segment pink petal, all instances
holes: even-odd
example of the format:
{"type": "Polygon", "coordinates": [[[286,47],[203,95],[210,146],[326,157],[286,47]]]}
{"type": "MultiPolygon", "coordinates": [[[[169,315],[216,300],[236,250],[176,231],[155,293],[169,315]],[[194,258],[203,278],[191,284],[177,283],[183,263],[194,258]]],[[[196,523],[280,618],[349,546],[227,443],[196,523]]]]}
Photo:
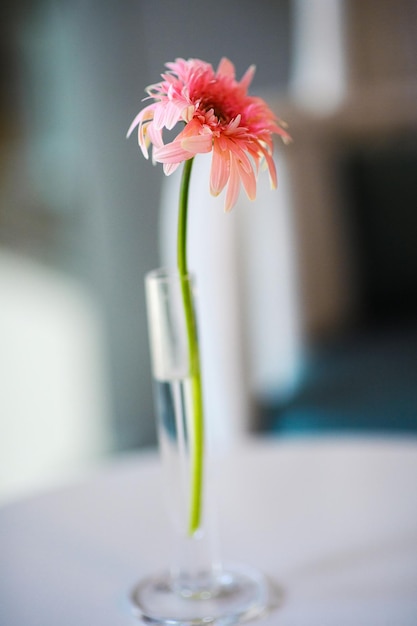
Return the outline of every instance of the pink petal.
{"type": "Polygon", "coordinates": [[[194,155],[183,149],[180,142],[178,140],[174,140],[174,141],[162,147],[158,148],[153,152],[153,156],[156,161],[162,163],[169,163],[173,164],[183,162],[181,161],[187,160],[194,155]]]}
{"type": "Polygon", "coordinates": [[[164,102],[160,102],[156,105],[154,113],[154,120],[155,128],[173,128],[178,121],[181,117],[181,111],[178,107],[178,103],[170,102],[167,100],[162,101],[164,102]]]}
{"type": "Polygon", "coordinates": [[[275,189],[277,186],[277,176],[275,164],[271,156],[268,152],[267,150],[262,150],[262,152],[266,160],[269,172],[270,182],[272,188],[275,189]]]}
{"type": "Polygon", "coordinates": [[[147,135],[147,126],[146,126],[142,124],[139,126],[138,133],[138,143],[141,150],[145,158],[148,159],[149,157],[148,149],[150,144],[150,141],[147,135]]]}
{"type": "Polygon", "coordinates": [[[153,123],[152,122],[148,125],[147,130],[147,132],[148,140],[157,148],[163,147],[162,133],[161,129],[157,129],[153,123]]]}
{"type": "Polygon", "coordinates": [[[229,212],[236,202],[239,194],[240,184],[240,179],[237,164],[235,163],[235,159],[233,155],[230,155],[230,174],[229,181],[227,189],[225,205],[225,211],[229,212]]]}
{"type": "Polygon", "coordinates": [[[175,102],[168,102],[166,106],[165,117],[165,121],[164,126],[169,130],[173,128],[176,124],[182,117],[184,109],[187,108],[188,104],[181,101],[175,102]]]}
{"type": "Polygon", "coordinates": [[[215,141],[213,148],[213,154],[210,175],[210,193],[215,196],[219,195],[225,186],[229,177],[229,153],[221,150],[215,141]]]}
{"type": "Polygon", "coordinates": [[[245,73],[240,82],[240,86],[245,89],[246,92],[250,84],[251,83],[256,70],[256,66],[255,65],[251,65],[245,73]]]}
{"type": "Polygon", "coordinates": [[[228,124],[227,131],[229,133],[231,133],[239,127],[241,120],[241,114],[238,114],[235,119],[234,119],[228,124]]]}
{"type": "Polygon", "coordinates": [[[129,127],[128,132],[127,130],[126,138],[129,138],[135,128],[139,123],[139,122],[141,115],[141,111],[140,113],[136,115],[136,116],[129,127]]]}
{"type": "Polygon", "coordinates": [[[181,145],[184,149],[194,154],[201,153],[209,153],[212,149],[212,138],[211,134],[194,135],[196,136],[187,137],[181,140],[181,145]]]}
{"type": "Polygon", "coordinates": [[[219,148],[223,151],[229,150],[228,149],[228,143],[229,143],[227,139],[224,135],[220,135],[217,139],[217,142],[216,142],[219,148]]]}
{"type": "Polygon", "coordinates": [[[289,134],[285,129],[286,125],[286,123],[282,121],[280,121],[281,126],[280,126],[276,124],[271,125],[270,130],[272,132],[274,132],[280,136],[281,136],[283,142],[287,145],[291,143],[292,143],[292,138],[289,134]]]}
{"type": "Polygon", "coordinates": [[[252,170],[252,165],[244,149],[241,148],[238,143],[232,140],[229,140],[228,145],[230,151],[233,152],[241,163],[242,167],[248,172],[252,170]]]}
{"type": "Polygon", "coordinates": [[[168,176],[170,175],[178,168],[179,164],[180,163],[164,163],[163,166],[163,170],[165,175],[168,176]]]}
{"type": "Polygon", "coordinates": [[[183,120],[188,123],[192,120],[195,110],[195,106],[193,105],[188,105],[187,107],[182,110],[182,114],[181,115],[183,120]]]}
{"type": "Polygon", "coordinates": [[[238,166],[239,170],[239,175],[244,187],[245,191],[247,195],[250,200],[255,200],[256,196],[256,177],[254,172],[251,168],[251,172],[248,172],[242,167],[240,162],[238,166]]]}
{"type": "Polygon", "coordinates": [[[151,104],[146,107],[136,115],[129,128],[126,136],[128,139],[137,125],[141,122],[153,119],[153,110],[155,105],[151,104]]]}
{"type": "Polygon", "coordinates": [[[219,76],[227,76],[231,78],[235,78],[235,69],[234,65],[230,60],[225,57],[223,57],[220,61],[216,73],[219,76]]]}

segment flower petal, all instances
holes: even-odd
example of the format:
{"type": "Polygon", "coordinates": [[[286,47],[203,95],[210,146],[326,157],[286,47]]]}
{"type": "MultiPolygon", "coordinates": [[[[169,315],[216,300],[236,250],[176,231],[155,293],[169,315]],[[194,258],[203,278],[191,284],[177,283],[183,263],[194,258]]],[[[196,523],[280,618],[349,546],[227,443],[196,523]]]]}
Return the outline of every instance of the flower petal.
{"type": "Polygon", "coordinates": [[[181,100],[181,101],[172,102],[168,102],[166,106],[164,125],[169,131],[175,126],[178,121],[182,119],[183,115],[183,111],[188,108],[188,103],[181,100]]]}
{"type": "Polygon", "coordinates": [[[228,125],[227,130],[227,134],[230,134],[234,132],[240,125],[241,119],[241,115],[240,113],[233,119],[232,119],[228,125]]]}
{"type": "Polygon", "coordinates": [[[201,153],[209,153],[212,149],[212,138],[211,134],[201,134],[188,137],[181,140],[181,145],[184,149],[194,154],[201,153]]]}
{"type": "MultiPolygon", "coordinates": [[[[228,144],[229,150],[237,157],[241,164],[244,169],[248,172],[252,170],[252,165],[244,149],[240,146],[238,141],[230,140],[229,139],[228,144]]],[[[246,146],[245,145],[247,151],[247,144],[246,146]]]]}
{"type": "Polygon", "coordinates": [[[164,163],[163,166],[163,170],[165,175],[168,176],[170,175],[178,168],[179,164],[180,163],[164,163]]]}
{"type": "Polygon", "coordinates": [[[173,101],[166,99],[155,106],[154,111],[154,123],[156,128],[161,129],[164,127],[171,130],[181,118],[182,112],[187,106],[187,102],[181,98],[180,101],[173,101]]]}
{"type": "Polygon", "coordinates": [[[161,147],[154,150],[153,155],[155,161],[162,163],[169,163],[173,164],[183,162],[181,161],[187,160],[194,155],[188,151],[184,150],[182,146],[180,141],[174,139],[174,141],[161,147]]]}
{"type": "Polygon", "coordinates": [[[271,187],[272,189],[276,189],[277,185],[277,176],[275,164],[272,157],[267,150],[262,150],[263,156],[265,157],[267,165],[269,171],[269,175],[271,187]]]}
{"type": "Polygon", "coordinates": [[[230,60],[225,57],[223,57],[220,61],[216,73],[217,76],[226,76],[231,78],[235,78],[235,69],[234,65],[230,60]]]}
{"type": "Polygon", "coordinates": [[[244,187],[246,193],[249,199],[253,201],[256,197],[256,178],[255,173],[252,168],[250,173],[243,168],[241,163],[238,163],[239,175],[241,181],[244,187]]]}
{"type": "Polygon", "coordinates": [[[138,143],[141,150],[145,158],[148,159],[149,157],[148,149],[150,144],[151,143],[147,133],[148,125],[141,124],[139,125],[138,134],[138,143]]]}
{"type": "Polygon", "coordinates": [[[153,110],[156,104],[151,104],[146,107],[136,115],[129,128],[126,137],[129,138],[136,126],[143,122],[152,120],[153,116],[153,110]]]}
{"type": "Polygon", "coordinates": [[[210,175],[210,193],[215,196],[219,195],[225,186],[229,177],[230,168],[229,157],[229,153],[221,150],[216,141],[215,140],[213,147],[213,152],[210,175]]]}
{"type": "Polygon", "coordinates": [[[253,79],[256,70],[256,66],[255,65],[251,65],[245,73],[241,80],[239,84],[245,91],[246,92],[249,86],[253,79]]]}
{"type": "Polygon", "coordinates": [[[238,167],[235,161],[235,158],[231,153],[230,158],[230,173],[226,196],[225,207],[226,212],[230,211],[235,204],[237,200],[239,194],[240,186],[240,179],[239,174],[238,167]]]}
{"type": "Polygon", "coordinates": [[[152,122],[146,127],[147,129],[147,137],[150,142],[157,148],[162,147],[163,145],[162,132],[161,130],[156,128],[154,124],[152,122]]]}

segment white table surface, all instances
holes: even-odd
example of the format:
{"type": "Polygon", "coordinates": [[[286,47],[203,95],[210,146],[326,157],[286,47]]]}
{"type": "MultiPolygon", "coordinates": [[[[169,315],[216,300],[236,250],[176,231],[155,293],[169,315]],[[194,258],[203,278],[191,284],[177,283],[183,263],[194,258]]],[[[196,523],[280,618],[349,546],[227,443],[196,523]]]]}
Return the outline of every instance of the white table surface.
{"type": "MultiPolygon", "coordinates": [[[[417,626],[417,438],[400,439],[361,439],[261,440],[246,444],[223,461],[219,493],[221,550],[225,560],[243,562],[260,568],[281,584],[286,592],[283,606],[260,622],[266,626],[417,626]]],[[[157,456],[147,453],[120,458],[81,482],[0,508],[0,626],[133,626],[139,622],[131,616],[127,595],[139,578],[163,567],[169,544],[160,486],[161,474],[157,456]]]]}

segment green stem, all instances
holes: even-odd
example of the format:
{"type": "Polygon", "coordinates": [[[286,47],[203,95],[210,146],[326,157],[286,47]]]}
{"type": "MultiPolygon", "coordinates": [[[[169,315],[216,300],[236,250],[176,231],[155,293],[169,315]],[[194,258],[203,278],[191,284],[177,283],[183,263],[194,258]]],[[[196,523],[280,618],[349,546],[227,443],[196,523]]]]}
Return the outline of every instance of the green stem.
{"type": "Polygon", "coordinates": [[[199,348],[197,334],[197,328],[192,298],[191,285],[188,277],[187,256],[187,224],[189,185],[192,167],[194,159],[188,159],[184,164],[180,190],[178,222],[177,257],[178,270],[181,278],[188,278],[181,281],[188,343],[190,370],[193,416],[190,433],[191,475],[189,519],[189,534],[193,535],[200,525],[201,521],[203,471],[204,446],[204,423],[199,348]]]}

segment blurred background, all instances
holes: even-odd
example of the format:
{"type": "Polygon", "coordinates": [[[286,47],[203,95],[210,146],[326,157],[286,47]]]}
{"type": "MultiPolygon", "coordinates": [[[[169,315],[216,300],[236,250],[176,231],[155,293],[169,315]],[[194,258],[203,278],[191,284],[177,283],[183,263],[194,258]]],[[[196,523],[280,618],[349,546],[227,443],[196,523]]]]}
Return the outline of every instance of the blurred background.
{"type": "Polygon", "coordinates": [[[3,0],[0,33],[0,502],[70,478],[115,454],[156,445],[143,283],[144,274],[161,263],[174,236],[170,223],[177,182],[142,158],[135,139],[125,140],[127,127],[142,105],[145,86],[157,81],[166,61],[197,56],[216,66],[223,55],[234,61],[239,79],[250,64],[258,66],[251,92],[264,97],[289,126],[295,143],[285,148],[277,145],[278,191],[271,192],[261,179],[255,207],[242,197],[230,218],[223,215],[222,202],[209,201],[205,160],[195,174],[195,203],[210,206],[209,217],[195,217],[191,266],[200,267],[204,284],[217,283],[222,268],[221,316],[210,310],[206,345],[220,344],[226,353],[220,359],[207,347],[208,403],[229,440],[253,431],[285,436],[331,433],[413,433],[417,432],[417,5],[413,0],[213,0],[209,5],[195,0],[130,0],[121,4],[111,0],[3,0]]]}

